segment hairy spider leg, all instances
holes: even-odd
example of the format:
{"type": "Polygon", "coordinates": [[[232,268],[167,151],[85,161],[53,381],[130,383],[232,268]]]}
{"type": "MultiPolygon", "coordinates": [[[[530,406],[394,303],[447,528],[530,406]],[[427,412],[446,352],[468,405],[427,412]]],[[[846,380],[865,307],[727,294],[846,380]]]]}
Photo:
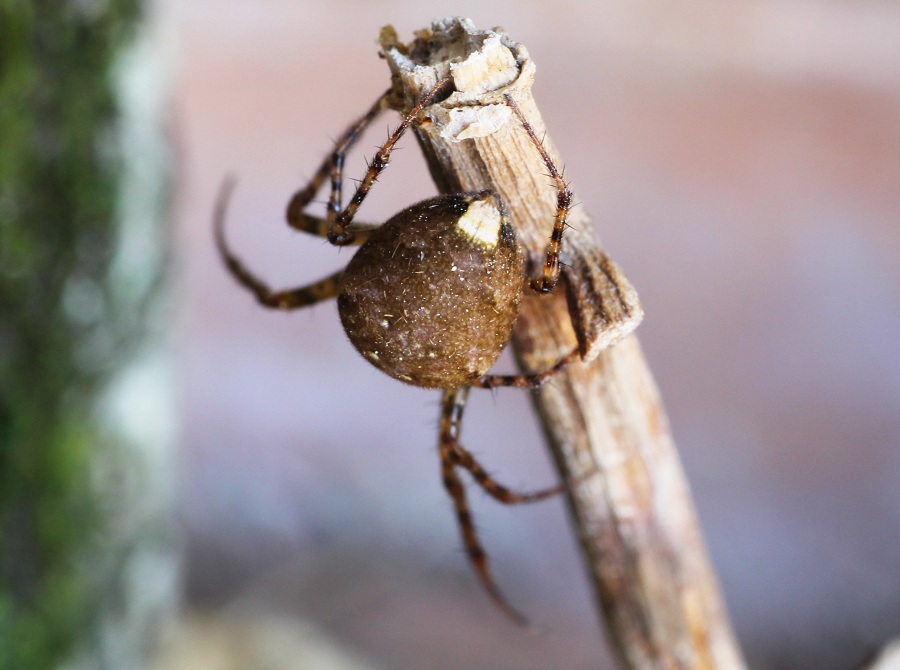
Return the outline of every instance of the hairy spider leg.
{"type": "MultiPolygon", "coordinates": [[[[346,154],[357,142],[364,131],[383,110],[387,109],[391,91],[390,89],[379,97],[369,110],[347,129],[337,141],[331,153],[327,155],[310,181],[293,195],[287,207],[287,221],[290,226],[298,230],[323,237],[327,236],[333,216],[323,218],[307,214],[304,210],[311,202],[330,174],[332,181],[332,193],[328,207],[333,208],[335,201],[340,202],[344,161],[346,154]]],[[[353,228],[357,233],[377,227],[371,224],[357,223],[353,228]]],[[[360,244],[365,238],[366,234],[358,234],[353,243],[360,244]]]]}
{"type": "Polygon", "coordinates": [[[502,485],[494,479],[478,461],[459,441],[462,418],[470,387],[466,386],[457,390],[451,417],[453,449],[448,455],[453,464],[463,468],[469,472],[473,478],[491,497],[500,502],[509,505],[536,502],[561,493],[568,488],[564,485],[559,485],[531,492],[520,492],[514,491],[502,485]]]}
{"type": "Polygon", "coordinates": [[[338,271],[331,275],[307,286],[281,291],[274,291],[265,283],[254,275],[229,248],[224,233],[224,222],[228,201],[235,185],[235,180],[229,177],[223,184],[217,200],[214,217],[214,232],[217,249],[228,270],[237,282],[252,292],[261,304],[270,308],[286,310],[300,308],[336,296],[338,292],[338,286],[343,270],[338,271]]]}
{"type": "Polygon", "coordinates": [[[343,151],[337,148],[332,157],[332,192],[328,210],[328,220],[332,223],[326,236],[332,244],[340,246],[353,244],[357,233],[349,227],[356,212],[380,174],[389,163],[391,153],[395,145],[422,110],[431,103],[441,90],[450,80],[452,75],[448,73],[416,104],[374,156],[363,179],[359,184],[347,207],[341,211],[341,177],[343,166],[343,151]]]}
{"type": "Polygon", "coordinates": [[[504,98],[518,118],[527,134],[538,151],[549,172],[549,176],[555,181],[558,193],[557,198],[557,209],[550,241],[547,248],[546,256],[541,276],[532,279],[531,286],[535,291],[542,293],[551,292],[557,284],[560,274],[560,258],[561,244],[573,195],[565,181],[530,124],[513,98],[510,94],[505,94],[504,98]]]}
{"type": "Polygon", "coordinates": [[[467,470],[478,484],[493,498],[499,502],[508,505],[521,504],[541,501],[564,492],[567,487],[562,484],[531,492],[520,492],[514,491],[497,482],[484,468],[471,453],[461,445],[457,443],[456,448],[449,456],[454,464],[467,470]]]}
{"type": "MultiPolygon", "coordinates": [[[[307,286],[280,291],[275,291],[251,272],[229,248],[224,233],[225,212],[236,181],[232,178],[227,178],[221,188],[217,201],[214,219],[214,229],[216,242],[219,253],[233,277],[256,296],[257,300],[264,306],[277,309],[294,309],[310,305],[337,295],[342,270],[307,286]]],[[[310,203],[327,178],[332,175],[332,189],[337,188],[339,195],[344,157],[359,139],[364,131],[387,105],[391,90],[389,89],[371,106],[369,110],[347,129],[338,140],[333,151],[323,161],[310,181],[293,195],[287,207],[286,221],[294,229],[322,237],[327,236],[331,222],[330,218],[316,217],[303,211],[310,203]]],[[[378,225],[358,223],[353,227],[354,237],[353,244],[362,244],[378,225]]]]}
{"type": "Polygon", "coordinates": [[[461,534],[467,553],[484,588],[502,611],[520,625],[529,625],[527,619],[510,605],[492,578],[489,567],[489,559],[479,540],[468,504],[464,486],[456,468],[462,468],[470,473],[475,481],[494,499],[505,504],[520,504],[540,501],[565,491],[567,485],[559,485],[532,492],[516,492],[498,483],[484,468],[471,453],[460,444],[461,422],[470,387],[463,387],[444,391],[442,401],[439,449],[443,482],[454,503],[461,534]]]}
{"type": "Polygon", "coordinates": [[[474,387],[491,389],[499,387],[538,388],[556,374],[579,358],[579,349],[576,348],[548,369],[539,373],[512,375],[485,375],[471,383],[474,387]]]}
{"type": "Polygon", "coordinates": [[[488,557],[479,540],[468,504],[465,488],[457,470],[457,450],[460,422],[469,388],[468,386],[443,391],[439,444],[442,481],[453,502],[463,543],[469,558],[484,589],[499,608],[516,623],[523,626],[529,626],[528,620],[510,605],[491,576],[488,557]]]}

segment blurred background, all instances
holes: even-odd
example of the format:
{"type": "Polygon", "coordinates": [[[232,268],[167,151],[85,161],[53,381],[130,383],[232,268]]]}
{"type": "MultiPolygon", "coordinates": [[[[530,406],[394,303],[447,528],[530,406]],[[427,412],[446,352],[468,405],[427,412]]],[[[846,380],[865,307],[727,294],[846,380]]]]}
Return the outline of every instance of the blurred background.
{"type": "MultiPolygon", "coordinates": [[[[184,615],[169,627],[157,668],[613,668],[562,501],[506,510],[474,492],[474,512],[502,590],[543,629],[527,636],[500,616],[480,590],[461,550],[450,503],[440,484],[436,451],[438,394],[400,385],[365,363],[345,340],[333,303],[286,314],[262,309],[226,274],[212,247],[210,217],[218,186],[229,171],[240,179],[229,213],[229,237],[246,262],[278,288],[298,286],[344,265],[350,254],[288,229],[282,215],[289,196],[312,173],[338,133],[389,85],[375,41],[383,24],[393,24],[403,40],[439,16],[468,15],[480,28],[501,25],[527,48],[538,66],[534,94],[583,205],[593,216],[601,239],[638,288],[647,316],[638,333],[663,395],[737,635],[752,668],[850,668],[900,631],[900,47],[900,5],[880,0],[698,0],[684,5],[569,2],[355,2],[155,0],[147,32],[160,77],[137,79],[139,90],[165,90],[170,158],[171,215],[157,219],[171,234],[166,320],[166,395],[177,429],[166,452],[169,509],[180,532],[184,615]]],[[[527,489],[555,481],[526,394],[510,390],[471,395],[463,440],[504,482],[527,489]]],[[[435,191],[411,136],[366,202],[361,218],[376,222],[435,191]]],[[[391,120],[382,122],[348,162],[348,176],[359,176],[391,120]]],[[[141,415],[149,431],[167,413],[141,415]]]]}

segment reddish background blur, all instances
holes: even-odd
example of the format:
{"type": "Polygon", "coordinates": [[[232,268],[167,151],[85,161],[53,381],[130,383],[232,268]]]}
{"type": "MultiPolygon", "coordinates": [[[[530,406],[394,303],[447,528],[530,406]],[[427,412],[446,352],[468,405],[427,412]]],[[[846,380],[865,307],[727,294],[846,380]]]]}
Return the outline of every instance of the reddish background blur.
{"type": "MultiPolygon", "coordinates": [[[[283,225],[285,201],[330,148],[330,141],[389,84],[374,41],[382,24],[392,23],[404,39],[436,17],[467,14],[480,28],[501,24],[537,61],[536,97],[570,176],[609,251],[638,287],[648,316],[638,332],[662,391],[736,629],[753,667],[844,669],[900,629],[900,22],[900,5],[872,0],[699,0],[686,6],[665,3],[507,2],[344,2],[160,0],[168,33],[176,47],[176,135],[182,158],[177,214],[178,320],[174,334],[182,392],[184,453],[182,514],[188,547],[189,604],[197,609],[303,617],[384,668],[610,668],[570,526],[559,500],[510,511],[475,493],[475,514],[501,586],[513,602],[550,632],[528,636],[508,624],[481,593],[461,551],[449,500],[441,487],[435,450],[438,395],[397,384],[364,362],[345,340],[332,303],[288,314],[263,310],[227,276],[213,250],[209,221],[217,187],[229,170],[241,178],[230,211],[230,238],[245,260],[278,287],[298,286],[333,271],[350,256],[283,225]]],[[[472,393],[464,440],[505,482],[532,488],[554,480],[524,392],[472,393]]],[[[411,136],[365,205],[365,220],[378,220],[435,191],[411,136]]],[[[361,176],[365,165],[360,154],[349,160],[348,176],[361,176]]],[[[362,142],[368,156],[385,131],[381,126],[362,142]]]]}

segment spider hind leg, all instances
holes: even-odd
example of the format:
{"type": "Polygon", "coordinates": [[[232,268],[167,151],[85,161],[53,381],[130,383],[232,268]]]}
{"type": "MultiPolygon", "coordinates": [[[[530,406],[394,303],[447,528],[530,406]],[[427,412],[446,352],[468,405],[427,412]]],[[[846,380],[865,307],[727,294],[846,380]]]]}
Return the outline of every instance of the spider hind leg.
{"type": "Polygon", "coordinates": [[[496,605],[517,624],[530,628],[528,620],[510,605],[494,581],[490,571],[489,559],[479,539],[468,504],[467,495],[458,468],[468,471],[477,484],[496,500],[505,504],[515,504],[536,502],[560,493],[566,489],[565,484],[530,492],[516,492],[497,482],[459,441],[462,417],[470,386],[443,391],[439,447],[443,483],[453,501],[464,546],[471,562],[483,586],[496,605]]]}
{"type": "Polygon", "coordinates": [[[556,362],[553,366],[539,373],[511,375],[485,375],[475,380],[472,385],[481,388],[491,389],[501,387],[511,387],[533,389],[540,387],[556,374],[564,369],[579,358],[580,351],[577,347],[568,354],[556,362]]]}

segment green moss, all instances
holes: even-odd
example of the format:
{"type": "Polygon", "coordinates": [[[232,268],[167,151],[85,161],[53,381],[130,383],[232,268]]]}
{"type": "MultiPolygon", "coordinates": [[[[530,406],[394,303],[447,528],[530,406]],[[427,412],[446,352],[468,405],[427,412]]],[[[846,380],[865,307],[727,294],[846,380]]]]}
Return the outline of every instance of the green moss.
{"type": "Polygon", "coordinates": [[[115,247],[118,174],[117,104],[110,76],[111,65],[131,34],[139,14],[139,0],[108,0],[104,2],[20,2],[0,0],[0,669],[54,668],[86,634],[99,603],[98,586],[84,567],[83,556],[103,532],[98,499],[91,482],[91,467],[101,450],[108,449],[93,418],[95,395],[136,333],[108,316],[113,291],[106,281],[115,247]],[[105,356],[90,355],[100,344],[105,356]]]}

